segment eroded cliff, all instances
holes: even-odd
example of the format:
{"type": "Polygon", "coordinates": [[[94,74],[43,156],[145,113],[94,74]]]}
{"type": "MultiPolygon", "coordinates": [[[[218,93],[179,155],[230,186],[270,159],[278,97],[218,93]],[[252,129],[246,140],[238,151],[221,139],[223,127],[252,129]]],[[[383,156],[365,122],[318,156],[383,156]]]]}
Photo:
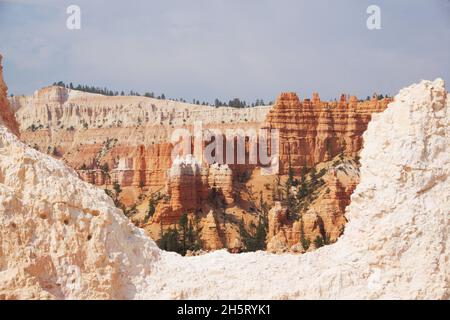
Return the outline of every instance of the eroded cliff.
{"type": "Polygon", "coordinates": [[[14,115],[14,113],[9,103],[7,96],[7,87],[3,79],[2,57],[0,54],[0,124],[4,124],[8,128],[16,135],[19,135],[19,127],[14,115]]]}
{"type": "Polygon", "coordinates": [[[265,223],[270,230],[266,241],[272,251],[280,252],[289,250],[303,238],[314,248],[314,240],[320,236],[324,243],[334,242],[342,232],[345,221],[344,212],[358,179],[358,164],[356,160],[362,144],[362,134],[366,129],[372,114],[384,110],[390,99],[359,102],[355,97],[342,97],[340,102],[322,102],[317,94],[301,102],[295,93],[281,94],[273,107],[238,108],[215,108],[141,97],[107,97],[53,86],[39,90],[31,97],[13,97],[11,102],[21,125],[22,139],[31,146],[64,161],[77,171],[80,177],[86,181],[111,191],[120,206],[135,223],[144,228],[154,239],[159,239],[163,230],[176,227],[181,216],[186,213],[208,227],[204,228],[204,248],[226,247],[233,248],[235,243],[241,243],[243,230],[251,235],[256,232],[252,226],[260,224],[260,217],[273,217],[266,212],[279,200],[285,207],[285,190],[286,176],[290,167],[297,178],[305,171],[321,170],[320,181],[309,181],[308,195],[301,207],[290,208],[291,216],[275,224],[269,219],[265,223]],[[258,166],[245,164],[220,167],[201,164],[192,173],[170,174],[180,166],[172,161],[173,144],[169,142],[173,131],[180,128],[191,130],[200,120],[205,131],[214,130],[239,129],[243,131],[265,128],[280,130],[280,174],[263,178],[258,166]],[[158,196],[155,213],[151,213],[149,201],[158,196]],[[300,227],[300,216],[309,222],[300,227]],[[338,172],[332,180],[331,172],[338,172]],[[208,218],[210,212],[215,219],[208,218]]]}

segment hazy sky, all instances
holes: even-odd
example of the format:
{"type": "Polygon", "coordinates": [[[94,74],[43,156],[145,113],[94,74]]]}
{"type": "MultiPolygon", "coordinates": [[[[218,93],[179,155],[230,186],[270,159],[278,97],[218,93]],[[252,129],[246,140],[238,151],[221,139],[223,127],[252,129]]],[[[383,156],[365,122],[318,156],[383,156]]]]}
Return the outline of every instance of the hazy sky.
{"type": "Polygon", "coordinates": [[[450,82],[450,0],[341,0],[317,0],[311,1],[289,0],[175,0],[147,1],[133,0],[121,1],[99,0],[0,0],[0,51],[4,57],[5,79],[12,94],[29,94],[39,88],[60,80],[68,82],[102,86],[115,90],[153,91],[174,98],[182,97],[190,101],[194,98],[211,101],[216,97],[225,100],[236,97],[252,100],[259,98],[272,101],[281,91],[297,91],[302,98],[317,90],[326,99],[334,98],[343,92],[365,97],[374,92],[395,94],[400,88],[420,80],[441,77],[450,82]],[[371,3],[381,6],[382,30],[371,31],[366,28],[367,8],[371,3]],[[81,30],[67,30],[66,25],[66,9],[71,3],[81,7],[81,30]]]}

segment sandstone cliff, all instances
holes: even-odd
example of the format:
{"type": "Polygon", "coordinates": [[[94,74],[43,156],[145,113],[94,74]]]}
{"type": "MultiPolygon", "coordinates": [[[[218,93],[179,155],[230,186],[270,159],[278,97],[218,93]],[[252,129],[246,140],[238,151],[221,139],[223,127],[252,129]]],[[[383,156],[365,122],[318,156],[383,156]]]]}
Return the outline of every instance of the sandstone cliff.
{"type": "MultiPolygon", "coordinates": [[[[317,93],[301,102],[295,94],[287,93],[281,95],[273,108],[261,107],[244,109],[226,108],[217,108],[139,97],[108,97],[80,92],[60,87],[49,87],[37,91],[32,97],[14,97],[11,101],[21,125],[22,139],[31,146],[63,160],[78,172],[82,179],[95,185],[111,189],[114,182],[118,182],[122,190],[120,200],[138,225],[144,225],[147,208],[147,199],[157,192],[164,192],[170,199],[159,204],[154,217],[145,228],[155,239],[160,236],[161,224],[167,226],[176,224],[182,214],[187,212],[201,215],[205,223],[209,223],[205,214],[213,209],[214,215],[222,227],[216,228],[226,247],[239,240],[237,225],[243,218],[248,226],[258,221],[258,217],[250,213],[257,211],[255,192],[260,193],[269,207],[277,200],[271,195],[276,191],[262,186],[274,184],[276,177],[265,179],[252,172],[257,168],[250,165],[208,166],[177,174],[169,174],[180,165],[172,163],[171,154],[173,147],[169,140],[171,132],[177,128],[191,129],[195,121],[203,121],[204,129],[215,128],[222,129],[275,128],[280,130],[280,159],[281,175],[286,174],[290,164],[297,176],[305,168],[310,168],[333,159],[338,155],[355,158],[362,146],[362,135],[373,113],[383,111],[389,100],[359,102],[353,97],[347,101],[345,96],[338,102],[322,102],[317,93]],[[217,191],[216,198],[226,207],[219,210],[212,208],[208,196],[217,191]]],[[[333,241],[337,239],[345,222],[344,211],[356,184],[357,178],[348,179],[339,174],[335,180],[326,179],[326,187],[321,189],[320,201],[316,201],[305,215],[311,219],[311,229],[306,231],[306,236],[312,240],[320,234],[327,233],[333,241]]],[[[299,223],[280,224],[267,239],[287,248],[298,243],[299,235],[299,223]]]]}
{"type": "Polygon", "coordinates": [[[250,108],[237,108],[202,106],[167,100],[161,100],[143,97],[111,97],[81,92],[60,87],[53,86],[36,91],[31,97],[14,97],[10,99],[14,109],[17,109],[16,116],[20,124],[22,138],[28,145],[48,154],[64,159],[71,167],[76,169],[84,180],[99,186],[118,181],[122,187],[134,188],[130,193],[137,194],[136,188],[143,187],[147,190],[159,190],[165,186],[167,178],[166,174],[172,165],[171,156],[172,146],[170,142],[171,133],[178,128],[185,128],[191,130],[195,123],[201,122],[203,127],[226,128],[256,126],[263,122],[270,107],[266,106],[250,108]],[[101,167],[107,164],[110,172],[102,172],[101,167]]]}
{"type": "MultiPolygon", "coordinates": [[[[15,97],[10,100],[17,111],[17,117],[22,131],[29,129],[34,125],[54,129],[90,129],[101,128],[105,129],[116,128],[130,128],[143,127],[162,126],[168,128],[175,126],[191,125],[198,121],[208,124],[213,123],[217,124],[239,122],[262,122],[270,107],[264,106],[252,108],[235,108],[225,107],[217,108],[168,100],[162,100],[138,96],[106,96],[78,91],[56,86],[52,86],[36,91],[31,97],[15,97]]],[[[124,137],[129,143],[131,139],[142,142],[139,137],[124,137]]],[[[153,140],[153,134],[149,137],[153,140]]]]}
{"type": "MultiPolygon", "coordinates": [[[[300,203],[300,208],[294,213],[298,217],[289,217],[287,207],[278,202],[269,213],[268,220],[267,249],[272,252],[302,252],[314,250],[316,246],[315,240],[322,246],[336,241],[343,233],[347,220],[345,216],[345,209],[350,203],[350,197],[359,182],[359,165],[353,158],[347,157],[337,157],[329,162],[322,163],[317,166],[323,174],[316,186],[310,187],[308,191],[309,195],[305,200],[300,203]]],[[[292,187],[294,195],[298,193],[299,187],[292,187]]],[[[311,184],[310,178],[306,185],[311,184]]]]}
{"type": "Polygon", "coordinates": [[[280,129],[280,170],[286,174],[290,162],[292,168],[296,173],[300,174],[303,167],[311,167],[319,163],[333,158],[340,153],[355,156],[359,153],[363,143],[362,135],[366,129],[372,114],[383,111],[391,99],[376,100],[360,102],[353,96],[348,101],[344,95],[339,102],[322,102],[317,93],[313,95],[313,100],[307,99],[301,101],[295,93],[282,93],[267,116],[265,127],[280,129]]]}
{"type": "Polygon", "coordinates": [[[2,57],[0,54],[0,124],[3,122],[14,134],[19,135],[19,127],[14,116],[14,113],[11,107],[7,98],[7,87],[3,79],[2,57]]]}

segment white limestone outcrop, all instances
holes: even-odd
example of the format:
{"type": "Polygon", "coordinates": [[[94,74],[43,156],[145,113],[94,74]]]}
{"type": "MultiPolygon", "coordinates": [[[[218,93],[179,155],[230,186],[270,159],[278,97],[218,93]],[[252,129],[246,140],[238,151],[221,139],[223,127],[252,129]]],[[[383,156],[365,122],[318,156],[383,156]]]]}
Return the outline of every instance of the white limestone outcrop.
{"type": "Polygon", "coordinates": [[[145,236],[143,230],[136,228],[113,203],[104,191],[80,180],[75,172],[64,164],[21,143],[9,130],[0,124],[0,299],[132,299],[137,292],[142,292],[143,279],[150,274],[161,254],[155,243],[145,236]]]}
{"type": "Polygon", "coordinates": [[[218,108],[175,101],[155,99],[141,96],[108,96],[83,92],[55,86],[51,86],[36,91],[32,96],[19,96],[10,98],[11,104],[16,113],[22,131],[29,129],[33,125],[38,128],[41,124],[43,129],[48,128],[72,128],[76,129],[91,128],[108,128],[163,125],[168,126],[176,126],[191,125],[200,120],[203,124],[217,124],[239,122],[262,122],[271,106],[262,106],[251,108],[236,108],[224,107],[218,108]]]}

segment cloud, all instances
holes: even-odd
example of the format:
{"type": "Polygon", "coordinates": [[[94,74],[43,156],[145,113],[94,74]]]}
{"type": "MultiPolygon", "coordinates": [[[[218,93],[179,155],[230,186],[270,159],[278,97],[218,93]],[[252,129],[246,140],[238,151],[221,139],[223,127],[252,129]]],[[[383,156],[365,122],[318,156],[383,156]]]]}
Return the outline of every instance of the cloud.
{"type": "Polygon", "coordinates": [[[212,100],[216,97],[222,100],[239,97],[251,100],[258,98],[272,100],[280,91],[293,90],[304,96],[318,90],[322,97],[329,99],[336,97],[343,91],[365,97],[375,91],[382,93],[394,93],[403,86],[426,77],[439,76],[449,79],[448,40],[450,33],[447,20],[440,9],[442,2],[426,2],[413,0],[377,1],[382,9],[382,31],[369,31],[366,27],[366,9],[370,1],[356,1],[240,0],[201,0],[133,1],[121,2],[76,0],[82,11],[82,28],[79,32],[65,29],[66,7],[74,1],[0,1],[0,49],[5,55],[5,73],[11,90],[15,93],[29,93],[41,86],[60,80],[105,86],[115,89],[162,92],[169,96],[212,100]]]}

